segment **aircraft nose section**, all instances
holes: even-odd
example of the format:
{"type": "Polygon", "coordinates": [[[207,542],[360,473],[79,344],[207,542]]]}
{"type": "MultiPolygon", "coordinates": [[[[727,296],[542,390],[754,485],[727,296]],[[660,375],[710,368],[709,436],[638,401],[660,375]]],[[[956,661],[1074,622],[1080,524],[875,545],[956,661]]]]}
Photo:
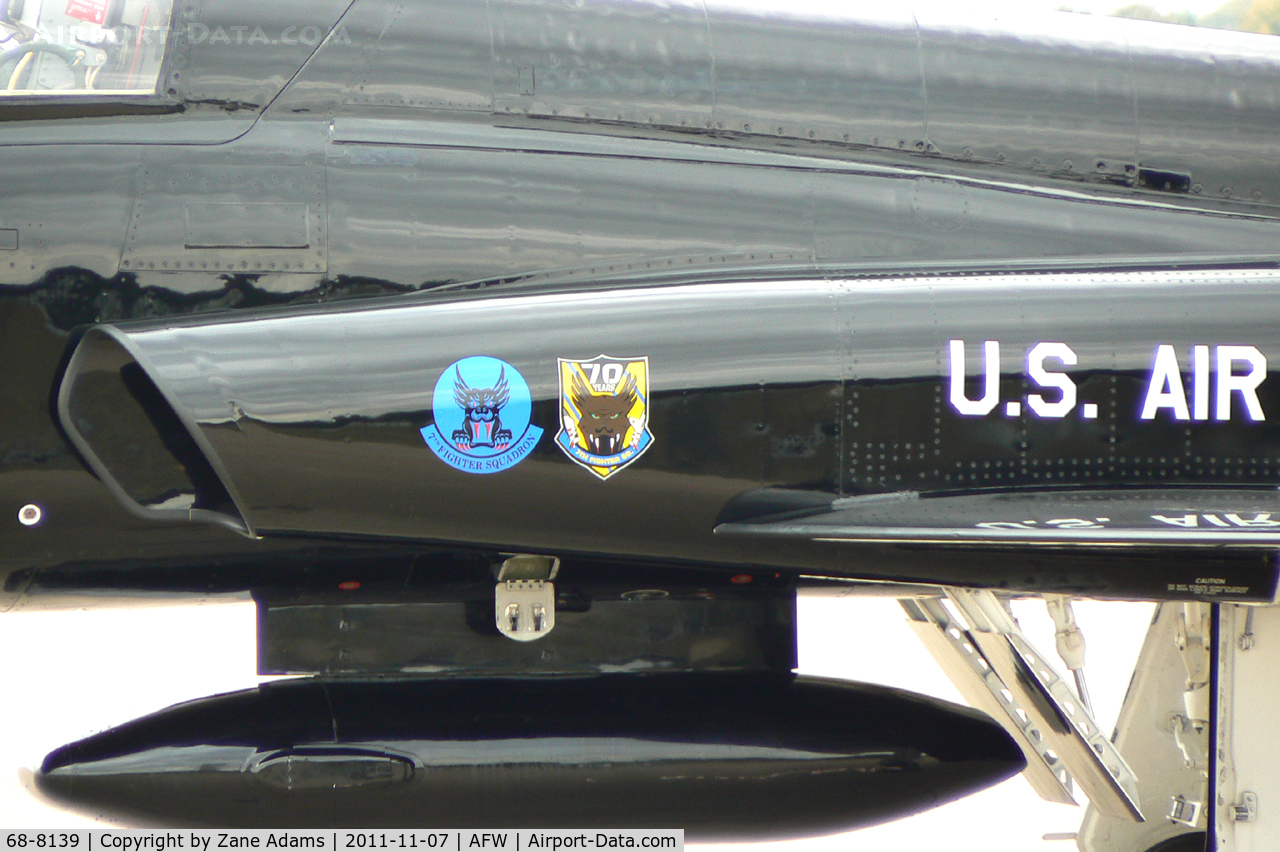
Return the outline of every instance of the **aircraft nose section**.
{"type": "Polygon", "coordinates": [[[1009,778],[1025,766],[1021,751],[995,722],[979,712],[904,691],[871,685],[771,673],[723,673],[373,681],[289,681],[179,705],[53,751],[35,780],[40,791],[64,806],[147,824],[243,827],[339,827],[550,828],[566,826],[684,828],[692,840],[783,838],[845,831],[926,810],[1009,778]]]}

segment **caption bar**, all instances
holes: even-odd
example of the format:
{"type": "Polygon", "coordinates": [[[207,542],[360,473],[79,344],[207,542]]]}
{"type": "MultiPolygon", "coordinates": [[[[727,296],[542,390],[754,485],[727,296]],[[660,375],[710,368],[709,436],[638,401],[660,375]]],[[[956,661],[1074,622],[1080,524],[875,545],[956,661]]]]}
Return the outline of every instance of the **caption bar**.
{"type": "Polygon", "coordinates": [[[441,852],[558,852],[562,850],[596,850],[627,849],[684,852],[684,831],[680,829],[644,830],[620,829],[529,830],[376,830],[372,831],[330,830],[191,830],[175,831],[126,829],[53,831],[31,830],[0,830],[3,841],[0,850],[73,850],[77,852],[168,852],[175,850],[206,852],[222,849],[303,849],[342,852],[349,850],[437,850],[441,852]]]}

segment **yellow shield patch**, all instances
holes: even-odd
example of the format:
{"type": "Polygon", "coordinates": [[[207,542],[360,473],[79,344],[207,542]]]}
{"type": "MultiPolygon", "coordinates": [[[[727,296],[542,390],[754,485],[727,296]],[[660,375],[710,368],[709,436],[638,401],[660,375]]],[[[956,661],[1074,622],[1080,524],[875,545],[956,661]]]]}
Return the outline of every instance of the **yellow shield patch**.
{"type": "Polygon", "coordinates": [[[568,457],[603,480],[635,461],[654,442],[649,427],[649,374],[647,357],[627,358],[600,355],[588,360],[558,359],[560,396],[560,429],[555,441],[568,457]]]}

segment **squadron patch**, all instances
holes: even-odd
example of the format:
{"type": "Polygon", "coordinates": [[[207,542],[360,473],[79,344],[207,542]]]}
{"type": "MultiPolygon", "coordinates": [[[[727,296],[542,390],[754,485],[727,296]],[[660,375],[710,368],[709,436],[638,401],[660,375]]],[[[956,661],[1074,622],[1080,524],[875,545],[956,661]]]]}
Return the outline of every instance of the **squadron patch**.
{"type": "Polygon", "coordinates": [[[619,358],[601,355],[589,360],[558,359],[561,415],[561,427],[555,441],[568,457],[604,480],[636,460],[652,443],[653,437],[648,427],[649,420],[648,397],[648,358],[619,358]]]}
{"type": "Polygon", "coordinates": [[[499,359],[486,356],[472,356],[458,361],[446,368],[436,383],[432,404],[434,422],[422,428],[421,433],[428,446],[445,464],[467,473],[486,474],[504,470],[524,459],[536,446],[544,430],[530,424],[531,394],[523,376],[511,365],[499,359]]]}

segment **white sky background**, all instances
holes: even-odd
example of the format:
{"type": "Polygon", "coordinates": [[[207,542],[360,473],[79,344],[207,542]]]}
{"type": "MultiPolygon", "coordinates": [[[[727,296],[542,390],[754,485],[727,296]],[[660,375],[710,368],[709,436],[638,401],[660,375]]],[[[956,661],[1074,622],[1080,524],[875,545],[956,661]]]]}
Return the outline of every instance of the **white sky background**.
{"type": "MultiPolygon", "coordinates": [[[[178,702],[255,685],[255,621],[252,603],[207,606],[0,615],[4,700],[0,705],[0,827],[46,828],[87,827],[95,824],[83,817],[46,808],[22,787],[18,772],[38,766],[44,755],[55,747],[178,702]]],[[[949,852],[1074,852],[1074,842],[1041,840],[1045,833],[1075,832],[1084,809],[1044,803],[1019,776],[992,789],[924,814],[851,834],[784,843],[752,844],[748,848],[765,852],[846,852],[849,848],[912,850],[935,849],[943,836],[949,852]]],[[[894,685],[963,703],[904,622],[905,616],[895,600],[803,598],[799,606],[801,672],[894,685]]],[[[1152,604],[1076,602],[1077,617],[1089,644],[1088,680],[1102,729],[1112,728],[1152,611],[1152,604]]],[[[1040,601],[1016,602],[1014,611],[1033,644],[1054,661],[1052,625],[1040,601]]],[[[706,847],[709,852],[737,846],[706,847]]]]}

